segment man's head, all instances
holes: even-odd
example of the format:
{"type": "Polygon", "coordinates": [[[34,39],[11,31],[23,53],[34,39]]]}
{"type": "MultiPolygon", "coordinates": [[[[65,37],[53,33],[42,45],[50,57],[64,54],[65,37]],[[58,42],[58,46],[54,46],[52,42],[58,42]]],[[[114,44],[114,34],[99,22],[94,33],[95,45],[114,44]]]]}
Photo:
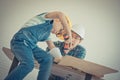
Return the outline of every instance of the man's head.
{"type": "Polygon", "coordinates": [[[77,24],[72,26],[72,31],[71,29],[72,33],[72,48],[76,47],[84,38],[85,34],[85,29],[80,25],[77,24]]]}

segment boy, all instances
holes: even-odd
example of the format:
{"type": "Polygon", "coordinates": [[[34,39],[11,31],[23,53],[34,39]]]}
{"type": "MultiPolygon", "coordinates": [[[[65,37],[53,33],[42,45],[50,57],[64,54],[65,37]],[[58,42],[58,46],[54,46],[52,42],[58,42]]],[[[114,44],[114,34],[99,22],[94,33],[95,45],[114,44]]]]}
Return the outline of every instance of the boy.
{"type": "Polygon", "coordinates": [[[61,34],[61,30],[65,30],[66,34],[70,37],[69,38],[66,42],[71,44],[70,46],[72,47],[72,39],[71,32],[69,28],[69,24],[65,14],[61,12],[57,11],[53,11],[55,12],[48,12],[40,14],[36,16],[31,19],[26,23],[24,24],[23,28],[20,29],[13,37],[11,41],[11,49],[14,54],[14,55],[20,63],[16,68],[11,71],[5,79],[6,80],[23,80],[26,75],[30,72],[31,72],[34,67],[34,57],[37,60],[40,65],[39,71],[38,75],[37,80],[48,80],[50,73],[53,61],[52,58],[53,60],[52,56],[59,61],[62,57],[60,52],[58,48],[56,48],[52,41],[49,38],[50,33],[52,33],[56,35],[59,34],[61,34]],[[47,52],[43,50],[36,45],[38,41],[46,41],[51,52],[50,54],[47,52]],[[54,50],[57,50],[58,53],[55,53],[54,50]]]}

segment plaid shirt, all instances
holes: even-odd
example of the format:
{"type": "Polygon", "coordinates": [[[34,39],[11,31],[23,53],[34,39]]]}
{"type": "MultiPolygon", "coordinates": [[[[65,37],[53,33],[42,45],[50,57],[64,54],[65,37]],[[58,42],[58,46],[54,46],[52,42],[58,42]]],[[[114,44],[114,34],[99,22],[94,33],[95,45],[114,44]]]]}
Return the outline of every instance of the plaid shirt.
{"type": "MultiPolygon", "coordinates": [[[[54,45],[60,49],[62,56],[68,55],[73,56],[77,58],[84,59],[86,55],[86,49],[80,45],[78,45],[73,49],[66,54],[65,54],[63,50],[64,50],[64,42],[57,41],[53,43],[55,44],[54,45]]],[[[49,49],[47,47],[47,51],[49,51],[49,49]]]]}
{"type": "MultiPolygon", "coordinates": [[[[80,45],[77,45],[75,48],[68,52],[68,54],[65,54],[63,50],[64,50],[64,42],[57,41],[53,43],[55,44],[55,46],[59,48],[61,52],[62,56],[68,55],[73,56],[77,58],[84,59],[86,54],[86,49],[80,45]]],[[[65,79],[59,76],[58,76],[51,74],[50,78],[48,79],[51,80],[65,80],[65,79]]],[[[48,51],[49,51],[48,47],[47,50],[48,51]]]]}

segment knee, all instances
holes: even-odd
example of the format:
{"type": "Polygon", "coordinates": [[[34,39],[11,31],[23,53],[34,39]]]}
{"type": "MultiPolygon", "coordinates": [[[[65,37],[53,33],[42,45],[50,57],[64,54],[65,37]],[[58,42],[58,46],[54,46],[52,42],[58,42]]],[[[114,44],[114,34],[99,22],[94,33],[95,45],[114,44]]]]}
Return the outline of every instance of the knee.
{"type": "Polygon", "coordinates": [[[50,55],[49,55],[43,59],[43,62],[48,63],[53,63],[53,57],[50,55]]]}
{"type": "Polygon", "coordinates": [[[34,67],[34,62],[30,62],[32,63],[22,63],[22,65],[24,65],[25,70],[28,70],[28,72],[32,71],[34,67]]]}

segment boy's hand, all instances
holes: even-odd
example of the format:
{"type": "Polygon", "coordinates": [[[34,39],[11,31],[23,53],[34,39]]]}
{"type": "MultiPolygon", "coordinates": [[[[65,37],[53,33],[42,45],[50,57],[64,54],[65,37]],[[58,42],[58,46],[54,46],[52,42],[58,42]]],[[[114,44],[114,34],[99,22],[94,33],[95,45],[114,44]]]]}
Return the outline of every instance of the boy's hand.
{"type": "Polygon", "coordinates": [[[62,57],[61,53],[59,49],[60,48],[55,48],[57,47],[53,48],[48,52],[55,58],[59,59],[63,58],[62,57]]]}

